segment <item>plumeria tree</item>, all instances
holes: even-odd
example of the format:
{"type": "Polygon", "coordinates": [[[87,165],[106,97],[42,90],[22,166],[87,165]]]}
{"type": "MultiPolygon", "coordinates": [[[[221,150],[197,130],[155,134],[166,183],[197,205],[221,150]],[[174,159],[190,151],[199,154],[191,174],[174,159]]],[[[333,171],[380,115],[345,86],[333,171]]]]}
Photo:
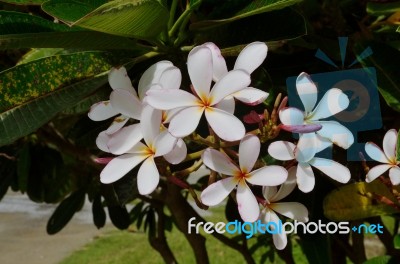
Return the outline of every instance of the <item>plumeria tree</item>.
{"type": "Polygon", "coordinates": [[[179,230],[189,243],[196,263],[208,263],[212,249],[206,247],[207,238],[212,237],[238,253],[246,263],[282,262],[291,263],[318,263],[322,259],[328,263],[367,263],[399,261],[399,164],[400,160],[397,115],[399,109],[399,5],[395,2],[324,1],[320,2],[293,0],[221,1],[197,0],[119,0],[112,1],[4,0],[0,6],[0,47],[2,54],[0,78],[0,198],[10,189],[27,194],[32,201],[59,204],[48,223],[47,233],[58,233],[82,206],[87,196],[92,204],[94,225],[98,228],[105,226],[107,215],[118,229],[126,229],[132,225],[145,230],[150,244],[168,264],[178,262],[165,233],[173,228],[179,230]],[[215,213],[214,207],[224,208],[223,221],[242,226],[244,231],[230,235],[204,226],[205,232],[189,232],[193,218],[196,229],[207,220],[203,213],[207,210],[215,213]],[[374,255],[367,249],[366,238],[384,245],[382,252],[374,255]],[[349,36],[347,52],[343,40],[336,37],[349,36]],[[291,227],[300,225],[306,228],[296,232],[291,227]],[[328,228],[308,231],[315,225],[328,228]],[[338,232],[342,225],[348,228],[346,232],[338,232]],[[358,84],[369,79],[367,87],[358,84]],[[335,64],[342,59],[342,69],[335,64]],[[327,86],[325,79],[335,80],[327,86]],[[346,70],[347,60],[353,61],[346,70]]]}

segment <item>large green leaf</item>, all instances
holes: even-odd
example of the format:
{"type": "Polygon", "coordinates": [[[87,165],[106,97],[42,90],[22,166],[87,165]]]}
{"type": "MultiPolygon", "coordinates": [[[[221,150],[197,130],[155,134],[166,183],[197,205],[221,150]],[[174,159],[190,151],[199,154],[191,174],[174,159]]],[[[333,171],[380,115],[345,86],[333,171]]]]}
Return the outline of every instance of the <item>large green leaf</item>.
{"type": "Polygon", "coordinates": [[[400,2],[396,1],[394,2],[368,2],[367,5],[367,12],[370,14],[377,16],[381,15],[390,14],[400,11],[400,2]]]}
{"type": "Polygon", "coordinates": [[[381,197],[385,197],[396,204],[396,199],[383,183],[375,181],[370,183],[361,182],[347,185],[333,191],[326,196],[324,202],[324,213],[326,217],[334,221],[345,221],[362,219],[374,216],[378,216],[388,214],[398,213],[398,211],[389,205],[379,202],[371,198],[377,195],[381,197]]]}
{"type": "Polygon", "coordinates": [[[48,0],[1,0],[0,2],[10,3],[10,4],[27,5],[40,5],[46,1],[48,0]]]}
{"type": "MultiPolygon", "coordinates": [[[[263,13],[281,9],[293,5],[302,1],[303,0],[255,0],[253,1],[249,1],[247,5],[245,6],[239,11],[228,18],[221,19],[215,20],[206,20],[191,24],[190,27],[191,30],[195,30],[206,29],[232,22],[243,18],[263,13]]],[[[290,18],[288,17],[285,19],[290,20],[290,18]]]]}
{"type": "Polygon", "coordinates": [[[0,145],[4,145],[12,142],[20,137],[24,136],[34,131],[47,122],[59,112],[75,104],[97,89],[107,81],[106,73],[112,66],[109,59],[105,53],[97,52],[83,52],[69,55],[59,55],[38,60],[26,64],[22,64],[0,73],[0,118],[1,122],[0,131],[0,145]]]}

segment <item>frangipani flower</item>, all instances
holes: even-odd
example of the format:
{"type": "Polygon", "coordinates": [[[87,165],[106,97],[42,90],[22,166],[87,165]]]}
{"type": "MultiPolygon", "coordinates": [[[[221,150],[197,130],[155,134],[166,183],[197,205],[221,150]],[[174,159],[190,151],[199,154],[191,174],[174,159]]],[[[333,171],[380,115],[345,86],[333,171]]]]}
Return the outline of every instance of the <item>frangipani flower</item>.
{"type": "Polygon", "coordinates": [[[191,50],[188,57],[188,71],[193,87],[195,95],[185,91],[168,89],[150,89],[147,93],[147,102],[156,109],[169,110],[180,108],[178,112],[173,115],[168,128],[172,135],[180,138],[188,135],[195,131],[198,125],[203,112],[209,124],[216,134],[221,138],[228,141],[234,141],[243,138],[245,132],[245,128],[241,121],[230,113],[216,107],[216,105],[226,97],[247,87],[251,82],[249,74],[243,70],[233,70],[224,75],[224,77],[215,83],[210,91],[213,73],[212,55],[210,49],[204,46],[198,46],[191,50]]]}
{"type": "Polygon", "coordinates": [[[137,176],[137,182],[139,193],[143,195],[147,195],[154,191],[158,184],[160,176],[157,167],[155,163],[154,158],[167,154],[172,150],[176,142],[176,138],[172,137],[167,130],[160,132],[161,118],[161,111],[156,110],[149,106],[145,106],[142,111],[141,116],[141,128],[144,140],[146,144],[139,142],[135,145],[126,153],[116,157],[109,162],[100,174],[100,178],[101,182],[106,184],[114,182],[121,178],[143,161],[144,161],[140,167],[137,176]]]}
{"type": "MultiPolygon", "coordinates": [[[[336,121],[320,121],[320,120],[334,115],[342,111],[348,107],[349,103],[349,98],[340,89],[334,88],[327,91],[316,107],[318,91],[316,85],[313,83],[308,74],[304,73],[301,73],[296,80],[296,88],[304,107],[305,112],[293,107],[289,107],[284,109],[279,112],[279,117],[283,125],[282,128],[285,129],[285,126],[307,125],[311,124],[323,126],[322,128],[314,133],[300,134],[298,146],[299,145],[309,146],[306,148],[301,148],[302,153],[299,157],[301,161],[306,162],[312,158],[315,154],[317,149],[315,146],[317,144],[316,135],[317,134],[324,138],[328,139],[333,143],[345,149],[349,148],[354,142],[354,138],[351,131],[336,121]]],[[[300,151],[299,149],[295,151],[300,151]]]]}
{"type": "Polygon", "coordinates": [[[399,165],[400,163],[397,159],[397,140],[398,134],[395,129],[390,129],[385,135],[383,141],[383,151],[375,144],[371,142],[366,143],[365,148],[366,153],[374,160],[385,164],[375,166],[369,170],[366,176],[366,182],[371,182],[384,173],[389,169],[389,177],[393,185],[397,185],[400,184],[400,169],[399,165]]]}
{"type": "Polygon", "coordinates": [[[259,215],[259,208],[257,200],[253,194],[247,183],[264,186],[274,186],[282,184],[287,178],[287,171],[283,167],[274,165],[270,166],[266,166],[256,170],[252,171],[254,165],[258,158],[260,147],[260,142],[257,136],[251,135],[246,135],[241,141],[239,147],[239,167],[233,163],[229,157],[214,149],[206,149],[202,156],[204,164],[211,169],[222,174],[231,176],[218,181],[208,186],[201,194],[201,199],[204,204],[210,206],[216,205],[223,201],[236,186],[237,188],[236,198],[238,205],[238,209],[242,219],[247,222],[252,222],[256,221],[259,215]]]}
{"type": "MultiPolygon", "coordinates": [[[[279,191],[276,186],[267,186],[263,187],[263,195],[266,200],[265,206],[261,212],[261,219],[264,223],[273,222],[279,225],[279,217],[276,213],[286,216],[288,218],[302,222],[308,222],[308,211],[306,207],[302,204],[297,202],[278,202],[286,197],[295,189],[296,185],[296,171],[294,167],[291,167],[288,172],[288,179],[279,187],[279,191]]],[[[275,246],[279,251],[285,248],[287,244],[287,236],[285,230],[282,230],[282,233],[273,234],[273,241],[275,246]]]]}
{"type": "MultiPolygon", "coordinates": [[[[299,159],[299,153],[302,153],[302,150],[296,151],[296,149],[308,147],[305,145],[296,145],[290,142],[284,141],[277,141],[270,144],[268,148],[268,152],[274,159],[286,161],[295,159],[298,163],[296,173],[298,187],[301,191],[306,193],[312,191],[315,185],[315,179],[312,167],[316,168],[331,178],[341,183],[347,183],[350,179],[351,175],[349,169],[341,164],[332,160],[322,158],[314,157],[305,162],[299,159]]],[[[315,148],[317,152],[329,146],[329,142],[318,136],[316,136],[318,144],[315,148]]]]}

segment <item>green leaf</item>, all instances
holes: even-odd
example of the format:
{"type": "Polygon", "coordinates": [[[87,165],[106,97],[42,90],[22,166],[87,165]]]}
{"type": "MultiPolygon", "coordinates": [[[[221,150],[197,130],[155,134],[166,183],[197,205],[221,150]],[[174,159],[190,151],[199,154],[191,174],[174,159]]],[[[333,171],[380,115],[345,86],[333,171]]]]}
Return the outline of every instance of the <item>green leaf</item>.
{"type": "Polygon", "coordinates": [[[157,36],[162,30],[166,29],[169,16],[168,10],[156,0],[117,0],[105,4],[74,23],[73,25],[75,25],[93,30],[121,36],[143,39],[148,39],[157,36]]]}
{"type": "Polygon", "coordinates": [[[396,31],[397,32],[399,32],[400,34],[400,26],[399,26],[396,31]]]}
{"type": "Polygon", "coordinates": [[[44,48],[40,49],[33,49],[28,52],[25,54],[24,55],[18,63],[18,65],[34,61],[34,60],[41,59],[43,58],[61,54],[64,54],[65,50],[66,49],[58,48],[44,48]]]}
{"type": "Polygon", "coordinates": [[[72,218],[75,213],[81,209],[83,204],[85,200],[85,192],[83,189],[79,189],[71,194],[71,195],[61,202],[52,215],[48,221],[46,229],[48,234],[55,234],[63,229],[72,218]]]}
{"type": "Polygon", "coordinates": [[[107,79],[106,71],[111,68],[107,54],[99,52],[83,52],[69,55],[60,55],[37,60],[30,63],[19,65],[10,69],[0,73],[0,113],[1,126],[0,127],[0,146],[13,142],[13,141],[34,131],[54,117],[59,112],[72,106],[83,99],[102,85],[106,83],[107,79]]]}
{"type": "Polygon", "coordinates": [[[3,2],[11,4],[24,5],[40,5],[46,1],[48,0],[1,0],[0,2],[3,2]]]}
{"type": "Polygon", "coordinates": [[[118,206],[108,206],[109,215],[112,223],[119,229],[123,230],[128,228],[130,224],[130,219],[129,214],[125,206],[122,207],[118,206]]]}
{"type": "Polygon", "coordinates": [[[19,149],[18,154],[17,172],[18,180],[18,186],[19,190],[23,193],[26,192],[28,183],[29,174],[31,158],[30,155],[30,149],[29,144],[25,144],[19,149]]]}
{"type": "Polygon", "coordinates": [[[384,184],[378,181],[374,181],[370,183],[360,182],[341,187],[333,191],[326,196],[323,203],[324,215],[328,218],[334,221],[344,221],[357,220],[375,216],[378,216],[388,214],[398,213],[397,210],[390,206],[377,201],[371,197],[375,195],[383,196],[397,204],[396,199],[384,184]]]}
{"type": "Polygon", "coordinates": [[[310,235],[300,239],[299,243],[305,256],[307,257],[308,263],[322,263],[327,264],[332,263],[331,259],[330,244],[329,237],[326,235],[315,234],[317,235],[310,235]]]}
{"type": "Polygon", "coordinates": [[[396,1],[397,2],[369,2],[371,1],[367,2],[367,12],[375,16],[390,14],[400,11],[400,2],[396,1]]]}
{"type": "Polygon", "coordinates": [[[394,237],[393,242],[394,246],[396,249],[400,249],[400,234],[396,234],[394,237]]]}
{"type": "Polygon", "coordinates": [[[191,30],[201,30],[210,28],[218,26],[238,20],[247,17],[263,13],[281,9],[293,5],[302,1],[303,0],[253,0],[255,1],[250,1],[248,5],[243,8],[232,16],[228,18],[215,20],[206,20],[191,24],[190,27],[191,30]]]}
{"type": "Polygon", "coordinates": [[[387,255],[383,256],[380,256],[372,258],[364,262],[363,264],[394,264],[398,263],[394,257],[387,255]]]}
{"type": "Polygon", "coordinates": [[[101,194],[100,196],[99,194],[95,196],[92,205],[93,222],[99,230],[102,226],[103,228],[106,222],[106,214],[103,206],[101,200],[101,194]]]}

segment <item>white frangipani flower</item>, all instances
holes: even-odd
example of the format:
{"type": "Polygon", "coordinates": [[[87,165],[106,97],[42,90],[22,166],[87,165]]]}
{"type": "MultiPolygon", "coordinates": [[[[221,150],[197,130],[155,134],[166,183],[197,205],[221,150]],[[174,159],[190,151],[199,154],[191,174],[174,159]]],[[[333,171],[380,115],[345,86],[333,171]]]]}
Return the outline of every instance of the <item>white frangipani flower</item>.
{"type": "Polygon", "coordinates": [[[303,151],[299,157],[301,161],[306,162],[313,158],[318,149],[314,146],[317,144],[316,134],[317,134],[324,138],[328,139],[333,143],[345,149],[349,148],[354,142],[354,138],[350,130],[336,121],[320,121],[320,119],[324,119],[334,115],[346,109],[349,104],[349,99],[339,88],[332,88],[326,92],[320,101],[316,106],[318,91],[316,85],[313,83],[308,74],[304,73],[301,73],[296,80],[296,88],[304,107],[305,112],[293,107],[289,107],[284,109],[279,112],[279,117],[283,125],[282,128],[307,124],[321,125],[323,127],[316,132],[304,134],[300,134],[299,142],[298,145],[308,146],[295,151],[303,151]]]}
{"type": "Polygon", "coordinates": [[[137,182],[139,193],[143,195],[147,195],[154,191],[158,184],[160,176],[157,167],[155,163],[154,158],[167,154],[172,150],[176,143],[176,139],[166,130],[160,132],[161,118],[161,111],[156,110],[149,106],[145,106],[142,111],[141,116],[141,128],[144,140],[146,144],[139,142],[128,151],[126,153],[116,157],[109,162],[100,174],[100,178],[101,182],[106,184],[114,182],[121,178],[143,161],[144,161],[140,167],[137,176],[137,182]]]}
{"type": "Polygon", "coordinates": [[[223,201],[236,186],[237,188],[236,198],[238,205],[238,209],[242,219],[247,222],[253,222],[257,220],[260,212],[257,200],[246,182],[254,185],[267,186],[274,186],[282,184],[287,178],[287,171],[283,167],[274,165],[268,166],[252,171],[254,165],[258,158],[260,147],[260,142],[257,136],[251,135],[246,135],[241,141],[239,147],[239,167],[236,166],[229,157],[214,149],[206,149],[202,156],[204,164],[211,169],[222,174],[231,176],[218,181],[208,186],[201,194],[201,200],[205,205],[212,206],[216,205],[223,201]]]}
{"type": "MultiPolygon", "coordinates": [[[[267,186],[263,187],[263,195],[266,200],[265,207],[262,209],[260,219],[265,223],[273,222],[279,225],[279,216],[275,213],[278,213],[288,218],[302,222],[308,222],[308,211],[306,207],[302,204],[297,202],[278,202],[286,197],[295,189],[296,185],[296,171],[294,167],[293,167],[288,170],[288,179],[278,188],[274,186],[267,186]]],[[[275,246],[279,251],[285,248],[287,244],[287,236],[285,230],[282,230],[282,233],[273,234],[273,241],[275,246]]]]}
{"type": "Polygon", "coordinates": [[[198,125],[203,112],[209,124],[216,134],[222,139],[229,141],[234,141],[243,138],[245,132],[245,128],[242,122],[232,114],[218,108],[215,106],[226,97],[247,87],[251,82],[249,74],[243,70],[234,70],[227,73],[223,78],[216,82],[210,91],[213,73],[212,55],[210,49],[204,46],[198,46],[191,50],[188,57],[188,71],[193,87],[195,95],[185,91],[168,89],[150,89],[147,93],[147,102],[156,109],[169,110],[180,108],[180,110],[173,115],[168,128],[172,135],[180,138],[188,135],[195,131],[198,125]]]}
{"type": "Polygon", "coordinates": [[[389,177],[393,185],[397,185],[400,184],[400,169],[399,165],[400,163],[397,159],[397,140],[398,134],[395,129],[390,129],[385,135],[383,141],[383,151],[375,144],[371,142],[366,143],[365,148],[366,153],[374,160],[385,164],[375,166],[369,170],[366,176],[366,182],[371,182],[384,173],[389,169],[389,177]]]}
{"type": "MultiPolygon", "coordinates": [[[[341,183],[347,183],[350,179],[351,175],[349,169],[341,164],[332,160],[322,158],[314,157],[305,162],[301,159],[299,159],[299,153],[303,153],[301,148],[307,148],[307,145],[296,145],[290,142],[284,141],[277,141],[270,144],[268,148],[268,153],[274,158],[278,160],[287,161],[295,159],[298,163],[296,173],[298,187],[301,191],[306,193],[312,191],[315,185],[315,179],[312,167],[316,168],[331,178],[341,183]],[[297,152],[296,149],[300,149],[297,152]]],[[[316,147],[316,153],[329,146],[329,142],[318,136],[316,136],[318,144],[316,147]]]]}

